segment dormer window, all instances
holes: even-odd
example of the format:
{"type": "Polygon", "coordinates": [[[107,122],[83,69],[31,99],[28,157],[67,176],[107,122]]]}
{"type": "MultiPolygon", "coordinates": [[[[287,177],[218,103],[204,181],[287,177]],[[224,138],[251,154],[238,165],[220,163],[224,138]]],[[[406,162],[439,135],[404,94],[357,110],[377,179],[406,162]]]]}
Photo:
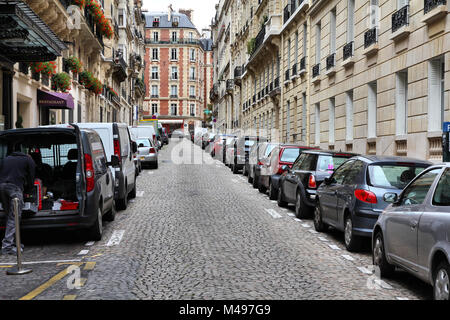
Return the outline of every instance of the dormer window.
{"type": "Polygon", "coordinates": [[[172,20],[172,26],[177,27],[179,24],[179,17],[173,17],[172,20]]]}
{"type": "Polygon", "coordinates": [[[153,22],[153,27],[159,27],[160,21],[160,17],[154,17],[153,22]]]}

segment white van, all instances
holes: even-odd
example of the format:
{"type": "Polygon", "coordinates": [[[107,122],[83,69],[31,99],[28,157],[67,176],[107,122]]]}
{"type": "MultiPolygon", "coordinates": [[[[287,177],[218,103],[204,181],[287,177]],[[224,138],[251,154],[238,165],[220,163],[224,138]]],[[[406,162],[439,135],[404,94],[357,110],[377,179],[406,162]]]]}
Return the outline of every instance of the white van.
{"type": "Polygon", "coordinates": [[[137,144],[132,142],[130,133],[127,124],[121,123],[78,123],[77,125],[81,128],[91,129],[97,132],[102,140],[108,161],[110,162],[112,154],[119,157],[119,167],[112,169],[115,177],[115,188],[114,197],[116,201],[116,206],[121,210],[126,210],[128,203],[128,197],[132,198],[136,198],[136,171],[133,157],[133,153],[137,152],[137,144]]]}
{"type": "Polygon", "coordinates": [[[146,126],[135,126],[131,128],[131,131],[134,136],[138,139],[143,138],[151,138],[156,146],[159,146],[156,133],[154,127],[150,125],[146,126]]]}

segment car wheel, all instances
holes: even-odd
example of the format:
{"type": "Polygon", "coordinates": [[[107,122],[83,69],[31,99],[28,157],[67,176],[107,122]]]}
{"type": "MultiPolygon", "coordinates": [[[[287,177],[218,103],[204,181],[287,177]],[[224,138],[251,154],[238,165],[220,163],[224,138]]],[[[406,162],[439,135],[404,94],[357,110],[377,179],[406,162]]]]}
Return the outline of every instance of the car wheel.
{"type": "Polygon", "coordinates": [[[130,199],[132,199],[136,198],[136,186],[137,188],[136,184],[136,180],[135,178],[134,186],[132,190],[129,194],[130,199]]]}
{"type": "Polygon", "coordinates": [[[352,252],[357,251],[360,249],[362,241],[360,237],[354,235],[353,230],[353,225],[352,221],[351,216],[349,213],[345,219],[344,232],[344,239],[345,245],[348,251],[352,252]]]}
{"type": "Polygon", "coordinates": [[[303,218],[307,218],[309,215],[309,211],[306,205],[302,199],[300,192],[297,192],[295,208],[295,213],[297,218],[301,219],[303,218]]]}
{"type": "Polygon", "coordinates": [[[96,241],[100,241],[102,238],[103,229],[102,218],[102,210],[100,206],[99,207],[97,211],[97,217],[92,227],[89,228],[88,232],[88,236],[89,240],[96,241]]]}
{"type": "Polygon", "coordinates": [[[284,201],[283,193],[282,191],[282,187],[280,187],[278,192],[277,203],[279,207],[285,207],[287,206],[287,202],[284,201]]]}
{"type": "Polygon", "coordinates": [[[243,171],[243,176],[248,176],[247,166],[245,165],[244,164],[243,171]]]}
{"type": "Polygon", "coordinates": [[[269,199],[272,200],[276,200],[278,195],[278,190],[276,189],[275,188],[271,182],[269,184],[269,199]]]}
{"type": "Polygon", "coordinates": [[[115,201],[113,201],[112,207],[110,211],[103,216],[103,218],[106,222],[107,221],[111,222],[115,220],[116,212],[116,210],[115,201]]]}
{"type": "Polygon", "coordinates": [[[236,165],[234,165],[233,164],[232,169],[233,174],[238,174],[238,170],[236,165]]]}
{"type": "Polygon", "coordinates": [[[450,277],[450,268],[449,264],[445,261],[444,261],[439,264],[434,273],[434,284],[433,288],[434,294],[434,300],[450,300],[449,290],[450,284],[449,275],[450,277]]]}
{"type": "Polygon", "coordinates": [[[328,229],[328,225],[325,224],[322,219],[322,211],[320,206],[319,203],[317,203],[314,212],[314,226],[316,231],[319,232],[323,232],[327,230],[328,229]]]}
{"type": "Polygon", "coordinates": [[[258,188],[259,192],[264,194],[265,192],[266,194],[267,189],[264,185],[260,184],[259,184],[258,188]]]}
{"type": "Polygon", "coordinates": [[[377,232],[375,236],[372,253],[373,263],[374,266],[379,268],[380,273],[380,277],[386,277],[392,275],[395,269],[394,265],[389,264],[386,258],[385,252],[384,245],[383,237],[381,232],[377,232]]]}
{"type": "Polygon", "coordinates": [[[252,183],[253,182],[253,178],[251,176],[250,172],[248,172],[248,179],[247,179],[249,183],[252,183]]]}
{"type": "Polygon", "coordinates": [[[125,197],[122,199],[118,199],[117,204],[117,208],[120,210],[126,210],[127,208],[128,202],[128,198],[126,194],[125,197]]]}
{"type": "Polygon", "coordinates": [[[253,178],[252,184],[253,188],[257,189],[258,188],[259,188],[258,176],[255,174],[253,178]]]}

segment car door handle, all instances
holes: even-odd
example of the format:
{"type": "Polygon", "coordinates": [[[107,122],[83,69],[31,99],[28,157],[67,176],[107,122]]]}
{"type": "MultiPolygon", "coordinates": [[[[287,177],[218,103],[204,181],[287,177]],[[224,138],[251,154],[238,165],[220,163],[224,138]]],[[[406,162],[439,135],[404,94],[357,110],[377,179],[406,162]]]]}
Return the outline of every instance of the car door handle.
{"type": "Polygon", "coordinates": [[[418,224],[418,221],[412,221],[410,224],[411,229],[414,230],[415,230],[418,224]]]}

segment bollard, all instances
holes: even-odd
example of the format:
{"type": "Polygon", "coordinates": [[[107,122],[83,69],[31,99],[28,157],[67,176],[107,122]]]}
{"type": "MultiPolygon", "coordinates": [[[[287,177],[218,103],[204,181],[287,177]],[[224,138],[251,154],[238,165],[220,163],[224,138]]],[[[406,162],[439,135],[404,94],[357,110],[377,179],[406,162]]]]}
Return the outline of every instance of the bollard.
{"type": "Polygon", "coordinates": [[[19,199],[14,197],[13,202],[15,221],[15,229],[17,256],[17,266],[6,271],[7,275],[19,275],[31,273],[33,271],[30,269],[22,269],[22,258],[20,232],[20,224],[18,210],[19,203],[19,199]]]}

